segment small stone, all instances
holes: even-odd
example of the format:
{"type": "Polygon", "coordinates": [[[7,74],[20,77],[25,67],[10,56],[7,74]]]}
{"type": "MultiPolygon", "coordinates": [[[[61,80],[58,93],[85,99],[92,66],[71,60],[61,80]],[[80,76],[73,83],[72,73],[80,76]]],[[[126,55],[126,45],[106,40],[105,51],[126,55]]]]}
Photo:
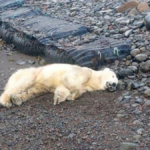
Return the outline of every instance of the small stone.
{"type": "Polygon", "coordinates": [[[132,65],[132,66],[139,67],[139,64],[137,62],[133,62],[132,65]]]}
{"type": "Polygon", "coordinates": [[[130,60],[126,60],[125,65],[128,66],[130,65],[131,61],[130,60]]]}
{"type": "Polygon", "coordinates": [[[129,55],[125,58],[128,60],[131,60],[132,59],[131,55],[129,55]]]}
{"type": "Polygon", "coordinates": [[[143,99],[139,98],[138,97],[135,101],[135,103],[142,104],[143,103],[143,99]]]}
{"type": "Polygon", "coordinates": [[[127,31],[128,29],[129,31],[129,27],[125,26],[127,27],[120,28],[120,31],[118,32],[123,33],[127,31]]]}
{"type": "Polygon", "coordinates": [[[84,140],[88,138],[88,135],[84,135],[82,138],[83,140],[84,138],[84,140]]]}
{"type": "Polygon", "coordinates": [[[121,78],[123,78],[127,76],[133,76],[134,74],[133,70],[129,69],[121,69],[123,70],[119,70],[117,73],[117,75],[121,78]]]}
{"type": "Polygon", "coordinates": [[[145,54],[139,54],[135,56],[136,60],[140,61],[144,61],[149,57],[145,54]]]}
{"type": "Polygon", "coordinates": [[[129,96],[130,94],[130,92],[128,91],[124,93],[123,92],[123,96],[129,96]]]}
{"type": "Polygon", "coordinates": [[[124,3],[124,4],[117,8],[117,12],[123,12],[130,9],[135,8],[138,6],[139,2],[134,0],[131,1],[127,2],[124,3]]]}
{"type": "Polygon", "coordinates": [[[141,47],[140,50],[142,53],[147,52],[146,48],[145,47],[141,47]]]}
{"type": "Polygon", "coordinates": [[[112,17],[108,15],[105,15],[104,18],[106,20],[111,20],[112,17]]]}
{"type": "Polygon", "coordinates": [[[128,96],[124,96],[124,99],[128,100],[132,98],[129,94],[128,96]]]}
{"type": "Polygon", "coordinates": [[[143,126],[143,123],[139,120],[135,120],[133,123],[133,125],[136,125],[143,126]]]}
{"type": "Polygon", "coordinates": [[[149,115],[150,117],[150,110],[146,110],[146,115],[149,115]]]}
{"type": "Polygon", "coordinates": [[[114,61],[116,67],[119,65],[120,61],[116,60],[115,59],[115,63],[114,61]]]}
{"type": "Polygon", "coordinates": [[[26,61],[24,61],[20,60],[16,62],[18,65],[25,65],[26,63],[26,61]]]}
{"type": "Polygon", "coordinates": [[[117,87],[118,90],[124,90],[126,87],[125,83],[123,81],[119,80],[117,87]]]}
{"type": "Polygon", "coordinates": [[[8,140],[7,145],[9,146],[13,146],[13,144],[10,140],[10,143],[8,140]]]}
{"type": "Polygon", "coordinates": [[[135,78],[134,74],[133,76],[128,76],[129,79],[134,79],[135,78]]]}
{"type": "Polygon", "coordinates": [[[138,21],[140,20],[137,21],[137,20],[133,22],[134,27],[135,26],[140,27],[144,24],[144,21],[142,20],[138,21]]]}
{"type": "Polygon", "coordinates": [[[140,65],[140,70],[145,73],[149,71],[150,69],[150,60],[145,61],[147,62],[142,62],[140,65]]]}
{"type": "Polygon", "coordinates": [[[126,116],[127,116],[127,115],[124,110],[120,110],[117,114],[116,118],[117,117],[118,118],[122,118],[126,116]]]}
{"type": "Polygon", "coordinates": [[[117,101],[122,102],[123,101],[123,97],[122,96],[118,98],[117,101]]]}
{"type": "Polygon", "coordinates": [[[143,12],[149,9],[149,6],[147,2],[142,2],[138,4],[137,9],[138,11],[143,12]]]}
{"type": "Polygon", "coordinates": [[[129,19],[125,17],[122,17],[115,20],[115,22],[119,24],[126,25],[130,23],[130,19],[129,19]]]}
{"type": "Polygon", "coordinates": [[[34,29],[34,31],[36,34],[39,33],[39,29],[34,29]]]}
{"type": "Polygon", "coordinates": [[[139,145],[135,143],[127,142],[121,142],[120,146],[120,150],[131,150],[132,148],[132,150],[139,147],[139,145]]]}
{"type": "Polygon", "coordinates": [[[139,49],[135,49],[130,52],[131,56],[135,57],[136,55],[140,54],[140,50],[139,49]]]}
{"type": "Polygon", "coordinates": [[[138,70],[139,69],[135,66],[129,66],[128,68],[132,70],[136,73],[138,70]]]}
{"type": "Polygon", "coordinates": [[[147,86],[150,87],[150,80],[147,81],[147,86]]]}
{"type": "Polygon", "coordinates": [[[135,8],[133,8],[133,10],[132,8],[128,14],[128,16],[135,15],[139,15],[140,14],[139,11],[135,8]]]}
{"type": "Polygon", "coordinates": [[[8,56],[12,56],[12,52],[8,52],[7,54],[8,56]]]}
{"type": "Polygon", "coordinates": [[[47,62],[43,59],[42,58],[39,62],[40,65],[45,65],[46,63],[47,62]]]}
{"type": "Polygon", "coordinates": [[[76,135],[73,133],[72,133],[68,135],[67,138],[72,138],[76,135]]]}
{"type": "Polygon", "coordinates": [[[122,37],[124,36],[121,34],[115,34],[111,36],[115,39],[123,38],[122,37]]]}
{"type": "Polygon", "coordinates": [[[127,83],[127,85],[126,89],[130,91],[131,89],[132,91],[132,83],[134,82],[131,81],[127,83]]]}
{"type": "Polygon", "coordinates": [[[141,136],[139,135],[134,135],[133,137],[133,141],[136,142],[138,142],[139,143],[141,139],[141,136]]]}
{"type": "Polygon", "coordinates": [[[144,19],[144,23],[148,31],[149,29],[150,31],[150,14],[148,14],[144,19]]]}
{"type": "Polygon", "coordinates": [[[144,96],[146,97],[150,97],[150,89],[146,89],[144,92],[144,96]]]}
{"type": "Polygon", "coordinates": [[[132,32],[134,30],[131,29],[129,30],[124,33],[125,37],[129,37],[129,36],[132,32]]]}
{"type": "Polygon", "coordinates": [[[116,118],[117,117],[118,118],[122,118],[128,115],[126,114],[117,114],[116,118]]]}
{"type": "Polygon", "coordinates": [[[142,113],[139,109],[140,108],[136,108],[133,112],[134,114],[138,115],[142,113]]]}
{"type": "Polygon", "coordinates": [[[140,136],[141,135],[143,134],[145,130],[142,128],[141,128],[137,130],[137,132],[140,136]]]}
{"type": "Polygon", "coordinates": [[[33,60],[28,60],[27,63],[31,64],[35,64],[35,61],[33,60]]]}
{"type": "Polygon", "coordinates": [[[135,89],[139,88],[140,86],[138,83],[134,82],[132,84],[132,88],[135,89]]]}
{"type": "Polygon", "coordinates": [[[145,106],[150,107],[150,100],[148,100],[145,102],[145,106]]]}
{"type": "Polygon", "coordinates": [[[72,12],[75,11],[79,11],[80,10],[79,7],[73,7],[69,10],[72,12]]]}

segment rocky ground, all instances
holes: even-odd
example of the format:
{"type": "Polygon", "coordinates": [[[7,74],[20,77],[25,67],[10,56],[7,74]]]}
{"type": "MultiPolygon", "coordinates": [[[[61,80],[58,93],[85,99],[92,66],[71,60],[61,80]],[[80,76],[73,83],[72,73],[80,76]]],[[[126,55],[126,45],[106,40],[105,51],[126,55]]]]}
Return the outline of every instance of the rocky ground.
{"type": "MultiPolygon", "coordinates": [[[[83,24],[87,26],[91,32],[87,37],[87,40],[98,36],[103,35],[117,39],[122,39],[131,45],[131,54],[121,61],[116,60],[114,63],[108,66],[116,70],[124,68],[132,70],[134,74],[130,75],[119,81],[118,89],[115,93],[101,92],[96,92],[84,94],[83,96],[74,102],[66,102],[54,107],[52,103],[53,94],[45,95],[34,100],[23,104],[21,107],[14,107],[10,109],[0,108],[0,148],[5,149],[68,149],[66,150],[75,149],[124,150],[134,149],[141,150],[150,150],[150,73],[150,48],[149,44],[150,40],[150,31],[148,31],[149,23],[149,17],[144,21],[145,16],[150,13],[149,2],[148,0],[139,1],[111,0],[55,0],[51,1],[37,0],[27,0],[25,5],[39,6],[44,13],[56,18],[83,24]]],[[[11,45],[6,45],[1,42],[0,61],[0,87],[3,88],[6,81],[12,72],[19,68],[42,65],[45,62],[39,58],[33,58],[17,53],[11,45]]],[[[79,39],[74,39],[73,44],[78,45],[79,39]]],[[[67,42],[68,39],[63,39],[67,42]]]]}

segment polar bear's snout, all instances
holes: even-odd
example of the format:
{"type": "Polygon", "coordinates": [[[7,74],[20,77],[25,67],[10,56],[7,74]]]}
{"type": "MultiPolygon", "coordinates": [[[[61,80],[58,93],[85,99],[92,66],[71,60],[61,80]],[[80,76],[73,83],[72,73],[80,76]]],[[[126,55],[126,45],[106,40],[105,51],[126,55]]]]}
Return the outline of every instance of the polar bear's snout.
{"type": "Polygon", "coordinates": [[[115,82],[106,82],[106,87],[108,90],[109,91],[115,91],[117,86],[117,83],[115,82]]]}

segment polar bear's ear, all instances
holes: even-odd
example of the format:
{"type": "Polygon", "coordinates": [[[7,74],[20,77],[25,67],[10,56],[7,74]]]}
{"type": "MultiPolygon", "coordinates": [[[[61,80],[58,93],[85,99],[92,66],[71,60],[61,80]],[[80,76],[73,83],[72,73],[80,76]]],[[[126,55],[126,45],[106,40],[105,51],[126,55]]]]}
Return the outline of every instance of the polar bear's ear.
{"type": "Polygon", "coordinates": [[[104,68],[105,71],[110,71],[110,69],[108,68],[104,68]]]}

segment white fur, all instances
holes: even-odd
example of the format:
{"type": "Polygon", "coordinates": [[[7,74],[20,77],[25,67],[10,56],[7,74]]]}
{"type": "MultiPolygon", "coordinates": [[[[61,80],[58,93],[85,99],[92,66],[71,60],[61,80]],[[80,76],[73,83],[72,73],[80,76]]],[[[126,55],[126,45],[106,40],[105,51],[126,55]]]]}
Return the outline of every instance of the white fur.
{"type": "Polygon", "coordinates": [[[53,65],[48,65],[43,67],[33,68],[21,69],[16,72],[10,77],[2,94],[0,98],[0,104],[6,107],[10,107],[13,103],[17,105],[21,105],[24,101],[28,100],[42,93],[54,92],[54,105],[58,104],[66,100],[74,100],[80,96],[87,91],[101,90],[105,90],[107,88],[106,86],[106,82],[114,83],[114,81],[117,85],[118,81],[118,80],[115,73],[111,70],[107,68],[101,71],[95,71],[89,68],[85,67],[81,67],[76,65],[64,64],[51,64],[53,65]]]}

